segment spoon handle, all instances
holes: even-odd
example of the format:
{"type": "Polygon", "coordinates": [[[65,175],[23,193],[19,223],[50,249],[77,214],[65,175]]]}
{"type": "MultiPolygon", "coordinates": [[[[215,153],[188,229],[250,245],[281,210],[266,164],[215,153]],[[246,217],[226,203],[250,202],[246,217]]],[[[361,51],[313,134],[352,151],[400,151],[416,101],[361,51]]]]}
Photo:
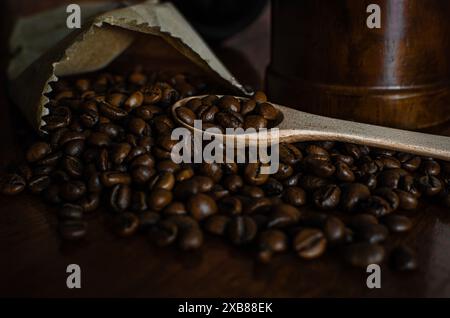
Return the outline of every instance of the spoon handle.
{"type": "Polygon", "coordinates": [[[330,140],[360,144],[376,147],[406,152],[446,160],[450,160],[450,137],[441,136],[390,128],[336,119],[319,116],[301,112],[301,114],[294,114],[290,117],[286,116],[287,120],[292,123],[284,127],[298,127],[294,129],[284,129],[280,130],[280,140],[291,142],[310,140],[330,140]],[[292,125],[295,121],[296,125],[292,125]]]}

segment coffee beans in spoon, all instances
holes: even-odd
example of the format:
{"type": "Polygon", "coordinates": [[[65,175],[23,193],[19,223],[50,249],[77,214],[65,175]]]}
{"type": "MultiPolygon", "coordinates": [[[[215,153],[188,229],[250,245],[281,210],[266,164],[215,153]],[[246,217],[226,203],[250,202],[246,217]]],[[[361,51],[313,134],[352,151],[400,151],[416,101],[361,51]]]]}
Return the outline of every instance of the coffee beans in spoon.
{"type": "Polygon", "coordinates": [[[195,98],[190,100],[187,104],[176,109],[176,116],[189,126],[193,126],[195,120],[201,120],[205,128],[215,127],[224,132],[226,128],[241,128],[245,129],[252,128],[256,129],[271,128],[279,124],[282,120],[282,113],[272,105],[266,102],[267,98],[263,92],[257,92],[251,99],[242,99],[232,96],[227,95],[219,97],[215,95],[208,95],[202,98],[195,98]]]}
{"type": "MultiPolygon", "coordinates": [[[[221,237],[238,248],[253,249],[261,262],[268,262],[281,253],[290,253],[305,261],[313,261],[335,249],[339,258],[354,266],[363,267],[370,263],[382,263],[389,254],[397,268],[410,270],[416,267],[414,250],[406,246],[388,253],[385,249],[393,233],[398,237],[414,228],[414,218],[408,211],[415,210],[423,199],[450,207],[450,164],[439,160],[352,144],[323,141],[279,145],[280,169],[273,175],[262,174],[262,163],[173,163],[170,153],[176,143],[169,136],[177,126],[169,107],[181,98],[211,93],[212,89],[201,78],[187,74],[144,73],[138,68],[129,74],[103,73],[59,81],[54,84],[43,129],[49,133],[30,146],[24,157],[25,163],[0,177],[0,192],[6,196],[28,191],[37,194],[60,211],[58,231],[63,240],[73,241],[89,239],[89,215],[100,212],[110,219],[111,231],[121,238],[141,234],[159,246],[173,245],[183,250],[197,250],[213,235],[221,237]]],[[[249,99],[240,99],[230,96],[207,95],[202,98],[194,98],[177,110],[177,116],[190,125],[199,118],[205,127],[232,128],[272,128],[283,116],[268,103],[264,92],[257,92],[249,99]]]]}

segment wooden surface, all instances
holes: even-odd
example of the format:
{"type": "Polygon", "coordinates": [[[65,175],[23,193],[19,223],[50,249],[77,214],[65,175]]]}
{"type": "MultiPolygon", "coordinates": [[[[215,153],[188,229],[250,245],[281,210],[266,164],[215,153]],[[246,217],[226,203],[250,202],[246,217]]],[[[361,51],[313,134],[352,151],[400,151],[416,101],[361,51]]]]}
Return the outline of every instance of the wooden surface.
{"type": "MultiPolygon", "coordinates": [[[[234,248],[220,239],[208,237],[205,245],[199,252],[183,254],[173,247],[160,249],[153,246],[142,236],[126,239],[118,239],[107,230],[101,212],[90,220],[88,240],[82,244],[68,245],[61,242],[56,233],[55,209],[50,208],[37,197],[27,194],[14,197],[0,196],[0,296],[71,297],[78,296],[143,297],[147,296],[210,297],[218,296],[253,297],[261,296],[282,297],[350,296],[354,297],[391,296],[450,296],[450,211],[430,204],[423,205],[415,212],[408,212],[415,224],[413,231],[406,235],[394,236],[390,244],[403,241],[418,249],[419,271],[412,273],[393,273],[386,264],[382,265],[382,289],[370,291],[366,286],[366,271],[346,267],[336,252],[330,251],[322,259],[308,262],[299,259],[294,255],[283,255],[274,259],[271,264],[262,266],[255,262],[252,253],[234,248]],[[80,265],[82,272],[82,288],[78,290],[66,289],[66,266],[73,263],[80,265]]],[[[23,145],[29,142],[31,134],[23,124],[23,119],[8,101],[4,89],[5,81],[2,73],[2,88],[0,92],[0,168],[23,157],[23,145]]],[[[246,65],[238,50],[223,57],[233,72],[236,64],[253,70],[259,68],[246,65]]],[[[11,8],[15,13],[30,10],[31,1],[16,1],[11,8]]],[[[3,70],[5,65],[5,34],[2,34],[1,63],[3,70]]],[[[44,4],[57,1],[33,1],[35,7],[45,8],[44,4]]],[[[450,125],[443,125],[434,131],[450,133],[450,125]]],[[[248,77],[244,82],[258,85],[257,77],[248,77]]],[[[231,52],[229,48],[218,52],[231,52]]],[[[0,10],[6,16],[8,11],[0,10]]],[[[5,5],[3,0],[0,9],[5,5]]]]}

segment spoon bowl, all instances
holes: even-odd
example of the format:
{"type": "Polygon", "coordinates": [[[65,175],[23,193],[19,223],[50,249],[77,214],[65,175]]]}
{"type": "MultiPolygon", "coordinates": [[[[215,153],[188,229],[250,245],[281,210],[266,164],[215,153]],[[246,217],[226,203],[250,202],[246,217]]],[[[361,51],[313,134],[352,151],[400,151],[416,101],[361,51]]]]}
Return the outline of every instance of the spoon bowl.
{"type": "MultiPolygon", "coordinates": [[[[268,102],[283,114],[283,121],[277,126],[278,130],[269,129],[265,132],[255,132],[239,134],[222,134],[206,131],[190,126],[178,117],[176,110],[192,99],[205,97],[206,95],[183,98],[172,106],[172,114],[177,123],[195,132],[213,136],[227,142],[232,142],[236,145],[249,143],[268,144],[276,142],[291,143],[309,141],[335,141],[358,144],[410,153],[445,160],[450,160],[450,137],[415,132],[337,119],[307,113],[284,106],[268,102]]],[[[236,97],[241,100],[248,100],[248,98],[236,97]]]]}

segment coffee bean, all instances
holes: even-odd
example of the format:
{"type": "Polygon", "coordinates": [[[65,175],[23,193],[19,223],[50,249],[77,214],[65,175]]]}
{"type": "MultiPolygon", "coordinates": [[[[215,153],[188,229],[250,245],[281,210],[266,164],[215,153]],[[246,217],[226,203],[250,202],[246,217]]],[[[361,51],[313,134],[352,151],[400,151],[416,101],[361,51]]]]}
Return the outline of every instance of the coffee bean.
{"type": "Polygon", "coordinates": [[[387,226],[390,232],[394,232],[396,233],[401,232],[405,232],[410,230],[412,226],[412,222],[409,218],[405,216],[397,215],[392,214],[387,216],[383,219],[383,223],[387,226]]]}
{"type": "Polygon", "coordinates": [[[281,195],[283,191],[283,187],[282,183],[275,179],[270,177],[262,186],[262,188],[267,197],[277,196],[281,195]]]}
{"type": "Polygon", "coordinates": [[[60,211],[59,212],[59,218],[63,220],[82,220],[83,216],[83,209],[80,205],[68,204],[64,204],[60,211]]]}
{"type": "Polygon", "coordinates": [[[109,200],[110,207],[115,211],[118,212],[126,210],[130,206],[131,200],[131,189],[128,185],[124,184],[117,184],[112,188],[109,200]]]}
{"type": "Polygon", "coordinates": [[[241,201],[238,197],[233,196],[229,196],[221,199],[218,204],[219,211],[225,214],[234,215],[241,214],[243,209],[243,205],[241,201]]]}
{"type": "Polygon", "coordinates": [[[267,166],[260,164],[262,163],[250,163],[246,165],[244,173],[245,179],[246,181],[252,185],[261,185],[265,183],[268,179],[269,175],[265,173],[263,173],[262,168],[267,166]]]}
{"type": "Polygon", "coordinates": [[[168,216],[179,215],[183,215],[187,214],[187,210],[184,204],[184,203],[176,201],[172,202],[164,208],[163,213],[168,216]]]}
{"type": "Polygon", "coordinates": [[[197,220],[202,220],[218,212],[218,208],[216,203],[210,196],[200,193],[199,193],[190,197],[187,203],[187,209],[190,214],[197,220]]]}
{"type": "Polygon", "coordinates": [[[241,109],[240,102],[238,99],[232,96],[222,96],[218,101],[218,105],[222,110],[227,111],[240,112],[241,109]]]}
{"type": "Polygon", "coordinates": [[[178,229],[177,225],[173,222],[168,220],[164,220],[151,227],[149,233],[150,239],[154,242],[159,246],[167,246],[173,243],[176,239],[178,235],[178,229]]]}
{"type": "Polygon", "coordinates": [[[228,224],[227,229],[229,238],[232,243],[236,245],[240,245],[245,244],[251,242],[255,238],[257,231],[257,226],[254,220],[247,216],[234,216],[228,224]]]}
{"type": "Polygon", "coordinates": [[[51,148],[49,144],[44,142],[37,142],[31,146],[27,152],[26,157],[27,161],[31,163],[42,159],[46,156],[51,152],[51,148]]]}
{"type": "Polygon", "coordinates": [[[82,207],[85,212],[91,212],[97,210],[100,205],[100,197],[99,193],[89,193],[84,197],[78,201],[78,204],[82,207]]]}
{"type": "Polygon", "coordinates": [[[2,194],[9,195],[14,195],[18,194],[24,190],[26,186],[26,182],[24,178],[17,174],[6,174],[1,176],[0,183],[0,191],[2,194]]]}
{"type": "Polygon", "coordinates": [[[185,123],[190,126],[194,126],[194,120],[196,119],[196,115],[195,114],[192,110],[187,107],[180,107],[176,109],[176,113],[179,118],[185,123]]]}
{"type": "Polygon", "coordinates": [[[418,266],[416,258],[416,253],[410,248],[406,246],[398,246],[391,252],[390,261],[391,264],[394,269],[400,271],[408,271],[415,270],[418,266]]]}
{"type": "Polygon", "coordinates": [[[299,210],[292,205],[284,204],[280,204],[273,207],[267,226],[269,228],[279,228],[295,224],[300,220],[301,214],[299,210]]]}
{"type": "Polygon", "coordinates": [[[303,157],[303,156],[300,150],[295,146],[291,144],[281,143],[279,146],[279,153],[280,161],[286,164],[290,165],[294,165],[301,161],[303,157]]]}
{"type": "Polygon", "coordinates": [[[366,268],[370,264],[378,264],[382,262],[384,258],[385,252],[384,248],[377,244],[373,244],[365,242],[351,244],[346,250],[345,253],[345,259],[351,266],[366,268]]]}
{"type": "Polygon", "coordinates": [[[207,219],[205,223],[205,230],[210,233],[216,235],[221,236],[225,235],[227,227],[230,221],[230,217],[223,215],[216,214],[209,217],[207,219]]]}
{"type": "Polygon", "coordinates": [[[322,231],[315,229],[310,228],[306,228],[300,230],[295,236],[293,240],[293,247],[295,251],[301,258],[308,259],[313,259],[319,257],[324,253],[326,249],[327,241],[322,231]]]}
{"type": "Polygon", "coordinates": [[[306,204],[306,193],[302,188],[293,186],[285,188],[283,195],[283,199],[285,203],[295,206],[301,206],[306,204]]]}
{"type": "Polygon", "coordinates": [[[59,232],[61,236],[64,240],[71,241],[75,241],[83,239],[86,235],[87,231],[87,226],[86,222],[78,220],[66,220],[68,221],[64,221],[59,224],[59,232]]]}
{"type": "Polygon", "coordinates": [[[340,199],[341,207],[346,211],[351,211],[355,210],[360,202],[367,200],[370,196],[370,191],[368,187],[362,184],[358,183],[346,183],[341,186],[341,201],[340,199]]]}
{"type": "Polygon", "coordinates": [[[337,162],[335,165],[336,171],[335,175],[337,179],[343,182],[354,182],[355,180],[355,176],[353,172],[346,163],[342,162],[337,162]]]}
{"type": "Polygon", "coordinates": [[[265,102],[258,105],[258,113],[263,117],[268,120],[276,120],[279,115],[279,111],[273,106],[270,104],[266,102],[265,102]]]}
{"type": "Polygon", "coordinates": [[[442,184],[440,180],[436,177],[432,175],[426,175],[420,177],[416,180],[419,188],[422,192],[423,193],[428,196],[434,196],[440,193],[442,189],[442,184]]]}
{"type": "Polygon", "coordinates": [[[100,180],[104,187],[111,187],[118,184],[130,184],[131,180],[131,176],[126,173],[115,171],[107,171],[109,172],[105,172],[100,175],[100,180]]]}
{"type": "Polygon", "coordinates": [[[314,192],[313,196],[313,200],[316,206],[321,209],[326,210],[333,209],[337,207],[340,201],[341,191],[339,187],[335,185],[328,185],[320,188],[314,192]]]}
{"type": "Polygon", "coordinates": [[[38,175],[34,176],[29,180],[28,185],[29,190],[33,193],[39,193],[46,189],[50,184],[50,177],[45,175],[41,176],[38,175]]]}
{"type": "Polygon", "coordinates": [[[358,239],[367,242],[375,244],[376,243],[380,243],[384,241],[385,241],[388,236],[388,230],[384,225],[380,224],[367,224],[361,226],[357,229],[356,230],[356,235],[358,239]]]}
{"type": "Polygon", "coordinates": [[[326,218],[326,219],[322,227],[322,229],[328,242],[332,244],[339,243],[343,242],[346,234],[345,231],[345,225],[339,218],[333,216],[326,218]]]}
{"type": "Polygon", "coordinates": [[[259,235],[258,242],[259,253],[258,255],[260,262],[267,263],[271,259],[273,254],[282,252],[287,251],[288,239],[285,233],[279,230],[266,230],[259,235]]]}
{"type": "Polygon", "coordinates": [[[73,181],[69,181],[62,184],[60,190],[60,194],[63,199],[69,201],[75,201],[79,199],[85,194],[87,189],[85,184],[81,181],[75,180],[71,180],[73,181]]]}
{"type": "Polygon", "coordinates": [[[155,188],[157,189],[152,190],[149,195],[147,201],[147,203],[150,209],[157,211],[164,209],[167,205],[171,203],[173,198],[173,195],[171,191],[159,188],[155,188]]]}
{"type": "Polygon", "coordinates": [[[123,212],[125,213],[120,213],[114,217],[114,223],[113,228],[115,233],[119,236],[123,237],[127,237],[131,236],[136,233],[139,227],[139,219],[135,214],[128,212],[123,212]]]}
{"type": "Polygon", "coordinates": [[[203,233],[200,229],[200,228],[196,226],[194,227],[190,227],[181,231],[181,233],[179,233],[178,244],[181,250],[187,251],[194,250],[200,248],[203,243],[203,233]]]}
{"type": "Polygon", "coordinates": [[[362,212],[366,213],[371,214],[377,217],[381,217],[388,214],[392,212],[392,209],[389,203],[383,198],[379,196],[374,195],[365,200],[361,202],[360,203],[358,209],[362,212]]]}

